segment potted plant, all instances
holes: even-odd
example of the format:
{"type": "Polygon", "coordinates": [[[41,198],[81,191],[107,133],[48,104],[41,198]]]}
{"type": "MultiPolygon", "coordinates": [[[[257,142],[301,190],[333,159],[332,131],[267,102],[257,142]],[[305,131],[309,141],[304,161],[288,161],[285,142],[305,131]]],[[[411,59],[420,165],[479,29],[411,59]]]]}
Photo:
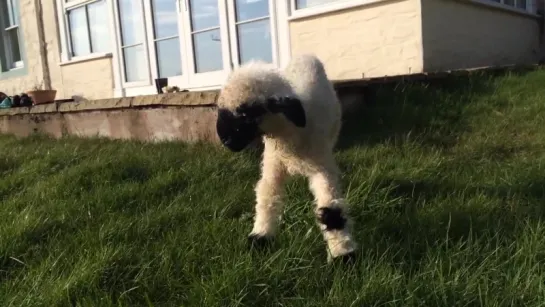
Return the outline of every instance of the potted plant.
{"type": "Polygon", "coordinates": [[[47,103],[51,103],[55,101],[56,94],[57,90],[46,90],[42,89],[42,83],[35,85],[31,90],[26,93],[32,100],[34,105],[47,103]]]}

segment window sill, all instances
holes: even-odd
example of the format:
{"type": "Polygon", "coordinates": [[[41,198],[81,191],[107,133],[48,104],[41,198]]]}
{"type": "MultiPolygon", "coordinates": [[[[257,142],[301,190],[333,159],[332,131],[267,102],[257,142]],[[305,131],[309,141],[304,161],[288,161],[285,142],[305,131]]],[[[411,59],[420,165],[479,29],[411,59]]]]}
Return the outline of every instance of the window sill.
{"type": "Polygon", "coordinates": [[[325,4],[316,6],[292,11],[291,16],[287,17],[289,21],[292,21],[305,18],[312,17],[338,11],[355,8],[362,6],[371,5],[375,4],[394,0],[346,0],[329,4],[325,4]]]}
{"type": "Polygon", "coordinates": [[[480,5],[483,6],[513,13],[525,16],[538,18],[541,16],[539,15],[531,12],[525,9],[516,8],[508,5],[495,2],[488,0],[470,0],[469,2],[476,5],[480,5]]]}
{"type": "Polygon", "coordinates": [[[0,72],[0,80],[3,80],[13,78],[21,77],[27,74],[27,70],[25,66],[21,67],[15,68],[9,70],[9,71],[0,72]]]}
{"type": "Polygon", "coordinates": [[[62,66],[74,64],[89,61],[106,58],[110,58],[112,57],[112,53],[98,53],[94,54],[90,54],[90,55],[74,57],[67,61],[63,61],[58,65],[62,66]]]}

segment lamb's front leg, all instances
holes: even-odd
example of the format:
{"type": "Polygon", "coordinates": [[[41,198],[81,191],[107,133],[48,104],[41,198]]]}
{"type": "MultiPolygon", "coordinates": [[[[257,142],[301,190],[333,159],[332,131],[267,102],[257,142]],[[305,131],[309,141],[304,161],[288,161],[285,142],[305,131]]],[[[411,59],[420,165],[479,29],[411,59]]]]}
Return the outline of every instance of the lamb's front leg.
{"type": "Polygon", "coordinates": [[[336,167],[332,166],[327,170],[323,170],[314,174],[309,177],[310,188],[315,197],[316,204],[315,213],[324,238],[328,246],[328,263],[335,258],[341,257],[345,260],[349,260],[353,258],[356,245],[356,241],[352,238],[350,230],[351,219],[347,214],[347,210],[345,201],[341,194],[338,182],[338,171],[336,167]]]}
{"type": "Polygon", "coordinates": [[[285,167],[278,160],[268,156],[265,152],[262,168],[262,172],[261,177],[256,186],[255,191],[256,195],[255,218],[253,228],[248,238],[252,244],[261,245],[268,242],[275,236],[279,220],[283,207],[283,203],[282,199],[284,192],[284,184],[287,174],[285,167]]]}

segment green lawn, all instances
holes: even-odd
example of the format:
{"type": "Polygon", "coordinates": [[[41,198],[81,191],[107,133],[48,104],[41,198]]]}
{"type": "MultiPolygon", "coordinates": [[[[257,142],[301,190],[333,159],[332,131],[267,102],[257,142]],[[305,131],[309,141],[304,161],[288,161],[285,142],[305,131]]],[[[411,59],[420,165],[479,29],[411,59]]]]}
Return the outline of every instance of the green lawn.
{"type": "Polygon", "coordinates": [[[155,144],[99,140],[0,137],[0,306],[382,306],[544,306],[545,299],[545,121],[545,69],[524,74],[454,78],[434,85],[406,84],[378,90],[376,102],[354,115],[364,122],[347,124],[336,156],[344,172],[343,183],[356,223],[355,235],[361,245],[356,266],[327,265],[324,245],[312,214],[312,198],[302,177],[289,181],[286,213],[275,247],[265,252],[250,251],[245,242],[252,225],[254,197],[253,188],[259,176],[259,157],[253,152],[235,154],[211,145],[155,144]]]}

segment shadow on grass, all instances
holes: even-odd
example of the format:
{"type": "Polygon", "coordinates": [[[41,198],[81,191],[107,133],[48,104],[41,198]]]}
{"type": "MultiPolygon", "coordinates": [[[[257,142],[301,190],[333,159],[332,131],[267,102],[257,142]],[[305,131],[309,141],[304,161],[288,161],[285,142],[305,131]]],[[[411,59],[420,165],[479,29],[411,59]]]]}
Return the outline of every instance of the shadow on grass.
{"type": "Polygon", "coordinates": [[[494,79],[507,74],[514,75],[523,75],[528,72],[482,72],[474,73],[468,76],[449,76],[443,79],[379,85],[372,85],[368,90],[369,95],[361,102],[361,106],[344,114],[343,125],[337,146],[339,150],[361,145],[371,145],[405,139],[409,136],[418,138],[422,145],[436,146],[446,148],[453,146],[457,142],[457,137],[468,130],[468,119],[464,112],[473,97],[490,94],[495,91],[494,79]]]}

